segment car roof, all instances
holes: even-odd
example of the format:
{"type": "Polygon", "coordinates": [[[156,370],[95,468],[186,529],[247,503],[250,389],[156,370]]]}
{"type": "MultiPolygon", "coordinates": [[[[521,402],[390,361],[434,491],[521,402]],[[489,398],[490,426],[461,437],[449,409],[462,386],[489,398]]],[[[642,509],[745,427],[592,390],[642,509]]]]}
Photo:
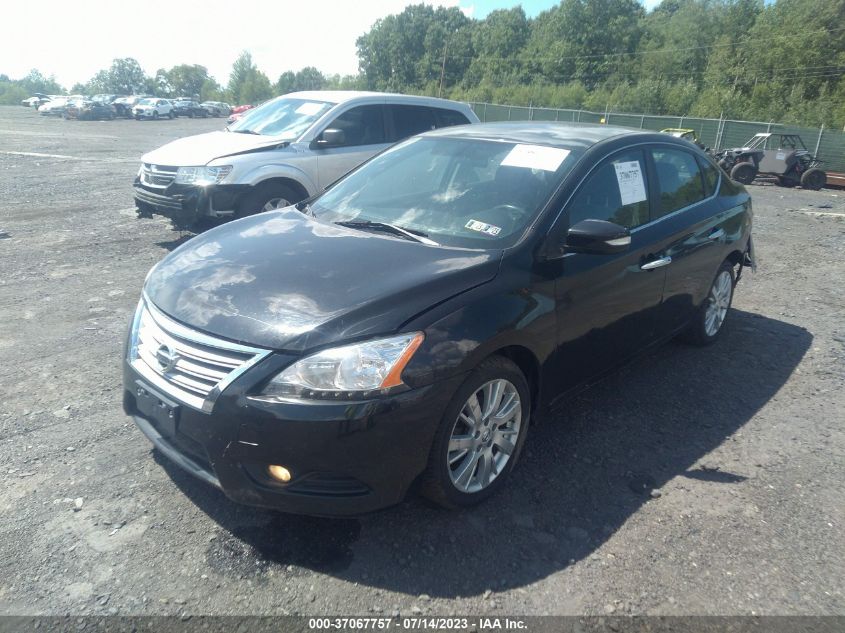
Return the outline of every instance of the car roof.
{"type": "Polygon", "coordinates": [[[466,106],[459,102],[432,97],[368,91],[302,91],[285,94],[284,97],[319,101],[341,104],[357,99],[378,101],[385,100],[392,102],[406,102],[410,104],[428,105],[436,107],[446,107],[454,110],[457,105],[466,106]]]}
{"type": "Polygon", "coordinates": [[[586,148],[609,138],[644,134],[644,130],[600,124],[544,122],[523,121],[521,122],[499,122],[441,128],[424,134],[424,136],[463,138],[506,141],[515,143],[552,146],[566,148],[581,147],[586,148]]]}

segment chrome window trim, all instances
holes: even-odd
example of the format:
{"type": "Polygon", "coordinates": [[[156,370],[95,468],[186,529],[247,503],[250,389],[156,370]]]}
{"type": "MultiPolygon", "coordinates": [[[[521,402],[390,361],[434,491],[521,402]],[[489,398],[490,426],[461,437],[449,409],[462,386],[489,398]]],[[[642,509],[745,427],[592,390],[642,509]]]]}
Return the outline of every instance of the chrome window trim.
{"type": "MultiPolygon", "coordinates": [[[[593,165],[584,177],[580,180],[562,205],[551,225],[552,229],[557,225],[575,195],[583,184],[608,157],[635,148],[647,148],[655,146],[663,146],[683,151],[695,155],[687,149],[676,144],[657,141],[647,141],[624,146],[616,150],[593,165]]],[[[628,230],[632,234],[640,230],[672,217],[702,203],[715,199],[718,195],[722,182],[722,170],[718,168],[719,178],[714,189],[714,193],[692,204],[628,230]]]]}
{"type": "Polygon", "coordinates": [[[141,376],[163,392],[189,407],[205,413],[211,413],[216,401],[229,385],[250,369],[272,354],[272,350],[249,346],[220,339],[189,328],[175,321],[156,308],[145,292],[135,313],[127,360],[141,376]],[[252,357],[230,372],[215,385],[205,398],[194,395],[174,385],[152,369],[140,359],[131,357],[133,348],[137,340],[137,327],[143,308],[147,309],[156,324],[167,333],[194,343],[222,350],[252,355],[252,357]]]}

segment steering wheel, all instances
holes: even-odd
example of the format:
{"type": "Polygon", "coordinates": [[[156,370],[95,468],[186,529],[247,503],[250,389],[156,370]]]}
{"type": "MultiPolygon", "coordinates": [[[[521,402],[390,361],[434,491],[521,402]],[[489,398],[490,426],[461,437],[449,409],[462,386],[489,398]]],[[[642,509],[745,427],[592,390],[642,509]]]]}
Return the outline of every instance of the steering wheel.
{"type": "MultiPolygon", "coordinates": [[[[506,235],[512,232],[517,223],[523,215],[524,211],[518,207],[512,204],[500,204],[493,207],[483,214],[477,216],[477,220],[497,226],[501,229],[500,235],[506,235]]],[[[488,237],[492,238],[499,237],[490,234],[484,234],[488,237]]]]}

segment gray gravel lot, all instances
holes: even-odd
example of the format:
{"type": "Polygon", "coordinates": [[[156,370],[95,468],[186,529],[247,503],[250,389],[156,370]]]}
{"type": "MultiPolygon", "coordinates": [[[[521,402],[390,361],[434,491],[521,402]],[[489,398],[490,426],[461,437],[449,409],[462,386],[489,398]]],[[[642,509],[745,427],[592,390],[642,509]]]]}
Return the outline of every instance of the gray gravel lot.
{"type": "Polygon", "coordinates": [[[845,192],[753,187],[759,271],[742,279],[723,340],[704,350],[673,343],[642,359],[568,404],[565,416],[533,427],[522,461],[505,492],[473,511],[447,513],[415,497],[390,510],[357,519],[315,519],[241,507],[165,462],[121,411],[120,366],[124,333],[147,270],[181,240],[163,219],[136,220],[130,186],[142,153],[175,138],[222,127],[222,120],[80,122],[40,117],[27,108],[0,108],[0,232],[0,310],[0,614],[495,614],[845,614],[845,317],[845,192]]]}

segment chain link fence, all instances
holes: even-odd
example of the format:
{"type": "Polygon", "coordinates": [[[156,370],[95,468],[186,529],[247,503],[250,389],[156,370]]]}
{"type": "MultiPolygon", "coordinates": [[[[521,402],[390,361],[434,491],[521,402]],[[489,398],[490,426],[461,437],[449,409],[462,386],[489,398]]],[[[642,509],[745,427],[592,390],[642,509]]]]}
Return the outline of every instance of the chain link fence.
{"type": "Polygon", "coordinates": [[[601,123],[657,131],[668,128],[695,129],[701,143],[710,148],[717,149],[743,146],[754,134],[762,132],[792,133],[800,135],[807,148],[823,161],[823,169],[833,172],[845,172],[845,132],[819,128],[800,127],[771,122],[738,121],[734,120],[636,114],[579,110],[500,105],[472,102],[471,106],[482,122],[531,120],[594,123],[601,123]]]}

